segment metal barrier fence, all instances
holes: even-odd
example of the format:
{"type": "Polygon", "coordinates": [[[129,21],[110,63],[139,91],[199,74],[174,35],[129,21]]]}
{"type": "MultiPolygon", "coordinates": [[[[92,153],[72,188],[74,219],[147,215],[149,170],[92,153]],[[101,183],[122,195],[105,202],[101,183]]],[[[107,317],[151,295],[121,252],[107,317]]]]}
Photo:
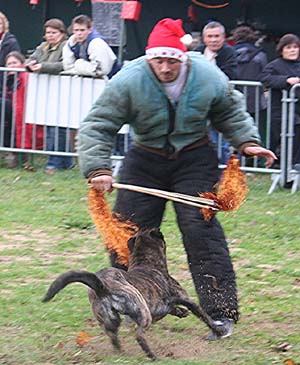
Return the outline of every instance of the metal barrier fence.
{"type": "Polygon", "coordinates": [[[0,73],[3,72],[3,81],[0,108],[0,151],[6,151],[54,155],[77,156],[74,145],[75,135],[81,121],[89,110],[92,104],[101,93],[105,86],[105,81],[100,79],[86,78],[75,76],[64,76],[27,73],[18,69],[0,68],[0,73]],[[52,148],[49,148],[49,139],[51,133],[52,148]],[[64,133],[64,138],[60,138],[60,132],[64,133]]]}
{"type": "MultiPolygon", "coordinates": [[[[77,156],[75,145],[75,136],[80,123],[105,86],[105,80],[74,76],[39,74],[26,73],[24,69],[18,69],[0,68],[0,79],[2,83],[0,87],[0,151],[50,155],[77,156]]],[[[292,161],[294,130],[295,103],[297,100],[295,96],[297,84],[288,92],[283,90],[282,105],[281,150],[280,166],[276,168],[265,168],[262,161],[255,157],[251,160],[241,157],[241,165],[243,170],[247,172],[271,174],[272,180],[268,194],[272,193],[276,187],[282,185],[287,181],[293,182],[292,192],[296,191],[299,184],[299,173],[293,169],[292,161]]],[[[271,93],[264,95],[261,82],[235,80],[230,82],[245,95],[246,101],[250,100],[249,94],[255,102],[247,107],[255,122],[263,138],[264,146],[270,148],[271,111],[271,93]],[[262,106],[261,99],[264,98],[266,104],[262,106]]],[[[119,138],[123,138],[123,149],[114,151],[112,158],[114,165],[114,176],[118,174],[124,155],[128,149],[130,132],[127,125],[120,132],[119,138]]],[[[221,162],[222,159],[222,149],[223,139],[222,135],[218,133],[218,155],[221,162]]],[[[224,168],[225,164],[220,163],[220,168],[224,168]]]]}
{"type": "Polygon", "coordinates": [[[296,96],[296,92],[300,90],[300,84],[293,85],[288,93],[285,91],[283,94],[282,102],[284,106],[285,113],[282,117],[282,128],[281,143],[285,142],[283,146],[286,146],[284,158],[285,162],[281,167],[282,172],[281,175],[281,180],[284,181],[292,182],[292,187],[291,192],[294,193],[298,188],[300,181],[300,171],[295,169],[293,163],[294,146],[294,142],[299,141],[295,139],[296,133],[299,133],[299,131],[295,131],[296,120],[297,116],[295,108],[296,102],[299,100],[296,96]]]}
{"type": "MultiPolygon", "coordinates": [[[[26,73],[24,69],[0,68],[0,75],[3,81],[1,86],[0,95],[0,151],[19,153],[77,157],[75,142],[77,130],[80,123],[88,112],[94,102],[104,89],[106,81],[94,78],[74,76],[26,73]]],[[[114,175],[118,173],[124,153],[128,150],[129,130],[125,125],[119,132],[119,138],[124,140],[124,149],[121,151],[116,148],[112,157],[114,165],[114,175]]]]}

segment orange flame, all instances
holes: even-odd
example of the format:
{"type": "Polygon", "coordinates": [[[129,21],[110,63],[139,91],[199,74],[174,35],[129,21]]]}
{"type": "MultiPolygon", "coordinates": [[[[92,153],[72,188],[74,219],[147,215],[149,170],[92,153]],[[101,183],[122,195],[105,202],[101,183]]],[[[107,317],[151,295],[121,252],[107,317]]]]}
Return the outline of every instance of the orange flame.
{"type": "Polygon", "coordinates": [[[105,245],[109,252],[116,252],[117,256],[117,261],[122,264],[128,265],[129,252],[127,244],[128,240],[139,228],[129,221],[122,221],[120,216],[113,216],[110,207],[106,201],[103,193],[91,188],[89,192],[89,199],[90,213],[98,232],[103,236],[105,245]]]}
{"type": "MultiPolygon", "coordinates": [[[[216,187],[217,192],[206,192],[198,195],[203,198],[212,199],[216,201],[220,210],[227,211],[237,210],[242,204],[245,200],[248,191],[245,174],[240,170],[240,162],[238,158],[233,154],[228,161],[227,166],[223,172],[221,178],[220,183],[216,187]]],[[[202,208],[201,210],[205,220],[209,220],[213,217],[216,212],[205,208],[202,208]]]]}

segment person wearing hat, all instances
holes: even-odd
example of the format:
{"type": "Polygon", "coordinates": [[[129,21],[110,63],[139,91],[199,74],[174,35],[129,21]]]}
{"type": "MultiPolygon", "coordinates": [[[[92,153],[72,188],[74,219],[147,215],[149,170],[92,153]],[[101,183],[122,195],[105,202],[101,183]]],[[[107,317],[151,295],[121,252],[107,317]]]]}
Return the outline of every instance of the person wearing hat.
{"type": "MultiPolygon", "coordinates": [[[[80,126],[78,146],[80,169],[91,185],[100,191],[111,192],[113,180],[110,162],[110,155],[117,132],[124,123],[129,123],[134,131],[134,141],[124,160],[123,166],[119,179],[120,183],[131,184],[197,196],[199,192],[211,191],[218,178],[218,162],[216,153],[208,138],[208,119],[229,141],[241,154],[264,156],[269,167],[277,157],[270,151],[260,146],[260,137],[251,117],[246,113],[242,94],[230,87],[227,77],[198,52],[188,52],[182,40],[186,38],[181,19],[174,20],[167,17],[156,24],[149,36],[145,55],[126,64],[122,69],[109,83],[80,126]]],[[[175,210],[195,288],[202,305],[210,316],[228,329],[223,337],[231,336],[234,324],[239,318],[235,276],[223,230],[217,219],[213,218],[210,222],[205,221],[198,208],[179,203],[174,203],[175,210]]],[[[132,221],[140,228],[157,227],[161,224],[166,204],[165,199],[126,190],[118,190],[114,211],[124,218],[132,221]]],[[[208,340],[219,339],[211,332],[207,337],[208,340]]],[[[112,265],[117,266],[113,253],[111,259],[112,265]]]]}

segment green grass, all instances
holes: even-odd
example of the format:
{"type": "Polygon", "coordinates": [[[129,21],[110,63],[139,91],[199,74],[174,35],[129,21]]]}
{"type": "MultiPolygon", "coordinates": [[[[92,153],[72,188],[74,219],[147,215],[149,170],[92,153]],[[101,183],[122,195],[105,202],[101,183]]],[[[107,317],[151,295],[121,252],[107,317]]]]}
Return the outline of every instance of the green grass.
{"type": "MultiPolygon", "coordinates": [[[[63,365],[72,364],[150,364],[134,340],[133,332],[123,325],[120,336],[124,351],[120,354],[114,353],[108,339],[97,325],[91,313],[85,289],[80,283],[69,286],[52,301],[46,304],[41,303],[41,299],[52,280],[61,273],[70,269],[86,269],[93,272],[108,265],[108,259],[100,238],[95,230],[88,211],[87,198],[88,187],[77,170],[59,173],[52,176],[45,175],[37,158],[38,172],[1,169],[0,228],[0,364],[10,365],[51,364],[63,365]],[[85,347],[79,347],[76,343],[76,336],[81,329],[94,337],[85,347]]],[[[203,364],[207,365],[226,364],[253,364],[258,365],[281,364],[288,358],[300,363],[300,307],[300,232],[300,193],[292,194],[287,190],[277,190],[271,195],[266,195],[271,183],[270,177],[252,175],[247,178],[250,191],[246,202],[236,213],[217,213],[224,227],[237,276],[239,291],[241,317],[232,338],[212,343],[205,343],[201,338],[208,330],[192,316],[181,320],[171,317],[167,317],[151,327],[147,335],[149,342],[160,358],[159,364],[203,364]]],[[[196,299],[172,206],[169,203],[162,227],[168,246],[167,252],[170,272],[188,291],[196,299]]],[[[109,201],[113,202],[115,194],[109,195],[109,201]]]]}

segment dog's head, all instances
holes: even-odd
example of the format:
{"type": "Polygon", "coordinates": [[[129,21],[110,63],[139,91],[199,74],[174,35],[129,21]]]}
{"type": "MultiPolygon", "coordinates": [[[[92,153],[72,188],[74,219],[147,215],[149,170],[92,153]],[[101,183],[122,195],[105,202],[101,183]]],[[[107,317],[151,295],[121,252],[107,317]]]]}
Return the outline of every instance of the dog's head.
{"type": "Polygon", "coordinates": [[[148,228],[146,229],[140,229],[133,237],[128,240],[128,247],[130,252],[129,263],[129,268],[139,265],[143,264],[160,269],[166,269],[167,264],[166,259],[166,245],[162,234],[159,228],[148,228]]]}

